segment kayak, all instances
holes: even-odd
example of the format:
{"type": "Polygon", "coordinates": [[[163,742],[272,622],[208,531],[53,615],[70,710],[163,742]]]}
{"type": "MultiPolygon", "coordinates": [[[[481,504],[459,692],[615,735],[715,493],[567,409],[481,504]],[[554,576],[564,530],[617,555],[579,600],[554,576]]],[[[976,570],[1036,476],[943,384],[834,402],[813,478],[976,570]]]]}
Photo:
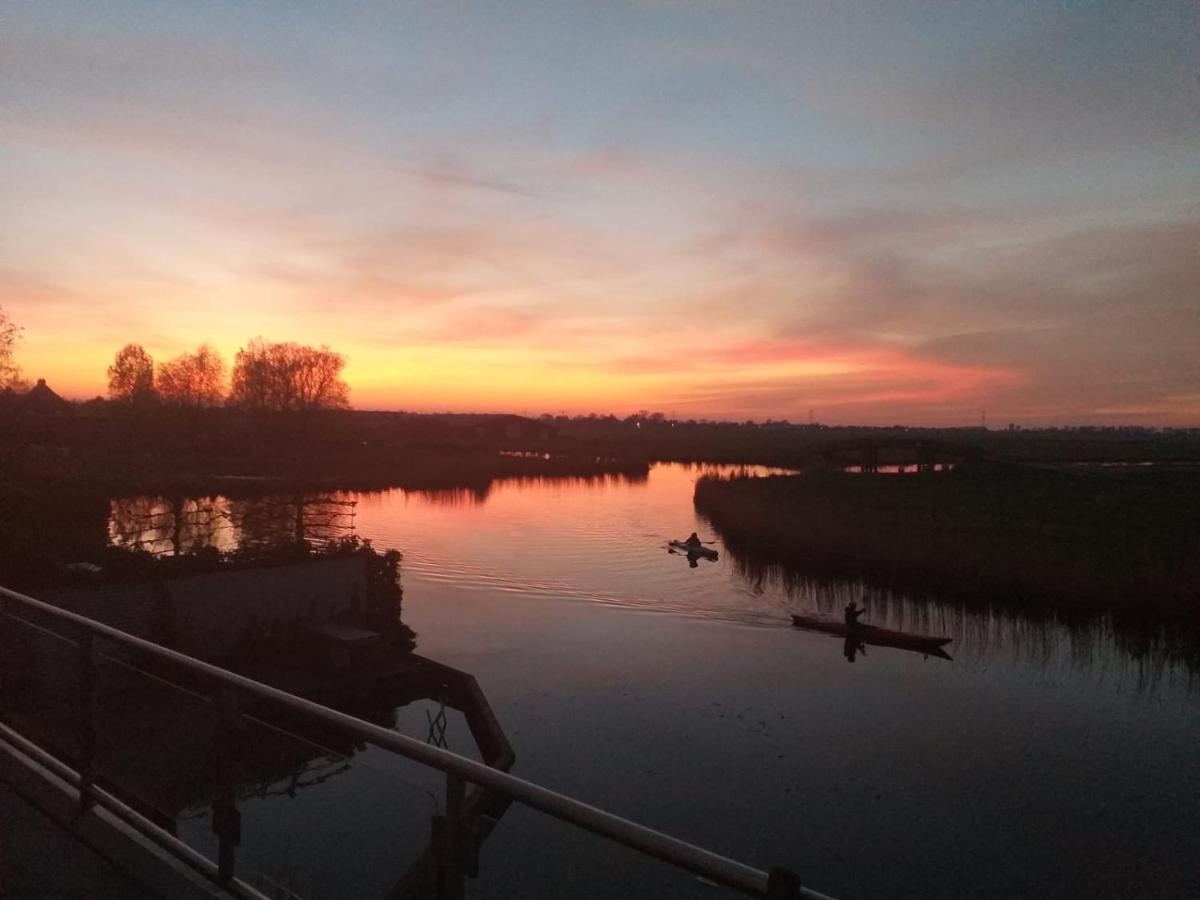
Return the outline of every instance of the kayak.
{"type": "Polygon", "coordinates": [[[718,552],[710,548],[699,545],[688,544],[682,541],[671,540],[668,545],[671,549],[691,555],[702,557],[712,560],[718,560],[718,552]]]}
{"type": "Polygon", "coordinates": [[[953,638],[903,632],[865,624],[851,628],[841,621],[814,616],[792,615],[793,626],[843,636],[851,636],[868,645],[887,646],[925,651],[937,655],[943,653],[940,648],[951,642],[953,638]]]}

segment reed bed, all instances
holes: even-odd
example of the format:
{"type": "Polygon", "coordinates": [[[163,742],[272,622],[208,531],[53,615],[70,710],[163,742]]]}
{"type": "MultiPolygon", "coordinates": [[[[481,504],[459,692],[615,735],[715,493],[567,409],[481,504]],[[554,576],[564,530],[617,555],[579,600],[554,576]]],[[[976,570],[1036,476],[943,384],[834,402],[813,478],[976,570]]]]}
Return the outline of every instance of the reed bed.
{"type": "Polygon", "coordinates": [[[1020,466],[979,465],[944,472],[897,475],[867,475],[828,472],[763,478],[701,478],[694,493],[697,510],[710,520],[732,552],[809,572],[866,577],[878,583],[996,607],[1071,614],[1111,613],[1119,617],[1200,621],[1200,474],[1188,471],[1071,472],[1020,466]]]}

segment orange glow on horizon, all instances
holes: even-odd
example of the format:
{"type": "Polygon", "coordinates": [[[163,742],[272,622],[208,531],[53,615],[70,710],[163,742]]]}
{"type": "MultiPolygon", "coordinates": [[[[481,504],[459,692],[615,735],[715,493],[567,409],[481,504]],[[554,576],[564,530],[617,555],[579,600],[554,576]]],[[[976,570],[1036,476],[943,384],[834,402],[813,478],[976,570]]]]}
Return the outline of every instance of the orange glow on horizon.
{"type": "MultiPolygon", "coordinates": [[[[1025,377],[1019,372],[954,365],[921,358],[901,350],[866,347],[810,345],[798,342],[760,342],[715,344],[702,349],[674,348],[648,360],[617,355],[610,349],[566,351],[552,347],[480,346],[462,344],[395,347],[332,345],[347,356],[346,380],[350,384],[352,405],[360,409],[465,412],[595,413],[624,415],[639,409],[675,412],[684,418],[788,418],[802,421],[810,409],[835,410],[838,421],[903,420],[909,407],[962,402],[970,405],[989,392],[1021,384],[1025,377]],[[747,416],[745,398],[752,396],[763,410],[747,416]]],[[[105,371],[119,345],[101,346],[81,338],[52,341],[30,339],[20,355],[28,378],[45,377],[62,396],[83,400],[106,393],[105,371]]],[[[188,345],[144,342],[158,363],[192,348],[188,345]]],[[[214,343],[229,365],[242,342],[214,343]]]]}

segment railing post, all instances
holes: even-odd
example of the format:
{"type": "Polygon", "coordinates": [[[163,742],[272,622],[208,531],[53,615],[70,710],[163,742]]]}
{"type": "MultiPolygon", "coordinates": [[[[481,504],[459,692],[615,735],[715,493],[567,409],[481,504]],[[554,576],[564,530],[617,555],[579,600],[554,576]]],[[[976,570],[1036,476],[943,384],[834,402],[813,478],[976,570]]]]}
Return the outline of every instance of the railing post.
{"type": "Polygon", "coordinates": [[[95,691],[95,663],[93,635],[88,631],[80,631],[78,643],[78,732],[80,752],[78,768],[79,776],[79,791],[78,814],[82,815],[90,809],[94,801],[92,789],[95,775],[95,762],[97,739],[95,724],[94,695],[95,691]]]}
{"type": "Polygon", "coordinates": [[[240,844],[240,815],[237,809],[237,784],[240,749],[240,725],[237,694],[229,686],[220,686],[215,699],[215,727],[214,732],[215,766],[215,784],[212,827],[218,838],[218,880],[226,884],[235,876],[236,847],[240,844]]]}
{"type": "Polygon", "coordinates": [[[460,776],[447,772],[446,791],[446,815],[433,817],[432,845],[435,859],[437,900],[461,900],[465,895],[465,874],[467,831],[465,817],[465,782],[460,776]]]}

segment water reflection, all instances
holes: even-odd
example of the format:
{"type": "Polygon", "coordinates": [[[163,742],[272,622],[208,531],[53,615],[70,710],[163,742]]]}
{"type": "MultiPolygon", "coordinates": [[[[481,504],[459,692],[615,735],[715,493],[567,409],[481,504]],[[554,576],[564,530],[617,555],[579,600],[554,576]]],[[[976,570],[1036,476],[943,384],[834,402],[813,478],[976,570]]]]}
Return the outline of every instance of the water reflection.
{"type": "Polygon", "coordinates": [[[405,492],[406,496],[415,498],[430,505],[450,508],[480,505],[486,502],[491,489],[491,483],[481,488],[447,488],[420,490],[405,492]]]}
{"type": "Polygon", "coordinates": [[[925,472],[939,472],[950,471],[955,468],[955,463],[936,463],[926,466],[922,466],[916,463],[910,464],[893,464],[877,465],[873,467],[865,467],[861,465],[849,465],[842,467],[841,471],[848,473],[859,474],[919,474],[925,472]]]}
{"type": "MultiPolygon", "coordinates": [[[[1190,692],[1200,687],[1200,635],[1193,631],[1161,626],[1145,627],[1104,616],[1069,618],[1050,613],[1040,616],[941,600],[935,597],[919,597],[864,582],[826,578],[767,562],[733,550],[727,553],[737,574],[757,593],[781,592],[794,610],[829,616],[839,615],[845,603],[866,596],[872,623],[898,631],[950,635],[955,659],[974,669],[1002,666],[1043,679],[1070,673],[1119,688],[1149,693],[1164,687],[1179,687],[1190,692]]],[[[846,660],[853,662],[852,654],[865,655],[861,649],[852,652],[848,641],[845,650],[846,660]]]]}
{"type": "Polygon", "coordinates": [[[406,579],[420,591],[454,589],[585,602],[656,611],[756,627],[785,627],[792,612],[837,613],[848,600],[870,596],[872,622],[892,629],[951,635],[956,665],[995,672],[1014,670],[1031,677],[1084,677],[1094,682],[1148,690],[1177,683],[1190,687],[1200,668],[1200,639],[1193,633],[1141,629],[1120,621],[1023,615],[970,603],[968,597],[949,602],[848,579],[825,578],[772,566],[741,552],[722,552],[719,564],[668,565],[661,550],[670,538],[696,530],[711,539],[712,527],[696,514],[691,500],[696,479],[705,474],[763,476],[782,469],[701,464],[665,464],[652,466],[649,476],[603,475],[579,478],[516,478],[454,489],[282,494],[249,497],[129,498],[112,502],[108,531],[114,544],[170,553],[205,542],[224,550],[285,535],[315,542],[348,531],[405,552],[406,579]]]}
{"type": "Polygon", "coordinates": [[[857,654],[866,655],[866,646],[864,641],[860,637],[853,634],[847,634],[843,643],[843,654],[848,662],[853,663],[857,654]]]}
{"type": "MultiPolygon", "coordinates": [[[[340,896],[383,896],[399,878],[426,884],[434,854],[428,840],[443,788],[441,774],[363,744],[361,739],[313,718],[242,696],[237,717],[237,766],[230,770],[213,765],[215,703],[208,693],[212,686],[158,660],[129,653],[124,647],[97,638],[90,721],[95,721],[95,773],[99,784],[202,853],[215,858],[223,802],[236,809],[243,835],[238,874],[273,896],[331,896],[331,885],[310,892],[332,873],[340,896]],[[341,839],[352,834],[385,857],[373,866],[354,868],[341,839]],[[386,828],[386,842],[373,842],[372,828],[386,828]]],[[[307,695],[352,716],[506,770],[513,764],[514,754],[478,683],[467,673],[411,653],[381,653],[376,665],[356,665],[353,674],[327,668],[315,653],[294,649],[282,666],[264,665],[260,654],[254,653],[255,677],[291,689],[297,665],[309,673],[307,695]]],[[[73,629],[59,634],[60,622],[35,616],[36,621],[0,617],[0,717],[78,769],[83,764],[76,674],[78,651],[73,629]]],[[[466,797],[468,813],[488,816],[493,827],[507,806],[484,792],[473,789],[466,797]]],[[[253,569],[232,574],[239,579],[254,578],[253,569]]]]}
{"type": "MultiPolygon", "coordinates": [[[[692,568],[662,554],[666,540],[693,531],[714,537],[692,503],[696,477],[719,467],[660,465],[644,480],[498,481],[482,496],[472,488],[448,494],[396,491],[331,496],[356,502],[355,530],[379,546],[404,550],[406,614],[422,632],[422,651],[459,664],[481,677],[521,755],[521,774],[587,798],[611,799],[630,815],[687,833],[737,856],[793,860],[838,894],[870,896],[886,883],[897,896],[969,896],[984,883],[994,896],[1093,896],[1113,871],[1150,872],[1147,883],[1164,895],[1189,877],[1175,873],[1192,848],[1176,837],[1197,833],[1193,805],[1179,803],[1181,779],[1195,778],[1197,641],[1176,634],[1142,632],[1118,622],[1027,616],[762,565],[721,548],[720,562],[692,568]],[[835,613],[866,594],[872,622],[902,630],[953,636],[953,662],[922,659],[914,654],[792,629],[792,612],[835,613]],[[838,854],[856,843],[892,849],[846,866],[838,854]],[[1066,850],[1042,838],[1048,828],[1069,836],[1066,850]],[[1063,852],[1079,862],[1067,891],[1063,852]],[[1132,823],[1140,840],[1110,842],[1132,823]],[[931,880],[928,859],[951,860],[931,880]],[[983,851],[964,853],[962,834],[983,851]]],[[[376,835],[343,851],[365,875],[377,849],[381,870],[395,872],[396,848],[382,791],[362,787],[355,772],[371,755],[359,751],[350,769],[297,792],[297,799],[328,798],[318,811],[377,824],[376,835]]],[[[518,817],[503,822],[503,839],[545,852],[535,866],[527,854],[491,854],[488,867],[512,891],[546,871],[558,878],[616,870],[579,865],[578,849],[518,817]]],[[[264,803],[263,820],[286,819],[292,770],[279,770],[264,803]]],[[[339,768],[338,755],[315,756],[296,782],[306,785],[339,768]]],[[[431,706],[411,711],[407,732],[436,740],[431,706]]],[[[590,881],[572,896],[602,894],[590,881]]]]}
{"type": "Polygon", "coordinates": [[[226,551],[242,548],[267,547],[304,542],[317,546],[325,546],[353,535],[356,501],[329,494],[271,494],[246,498],[234,498],[216,495],[190,498],[176,497],[138,497],[114,499],[110,503],[108,530],[110,543],[115,546],[160,555],[174,555],[210,548],[226,551]]]}
{"type": "Polygon", "coordinates": [[[146,551],[154,554],[179,553],[210,546],[231,550],[231,541],[225,533],[231,528],[230,512],[226,498],[208,496],[191,498],[179,497],[143,497],[125,498],[111,501],[108,528],[110,542],[121,547],[146,551]]]}
{"type": "Polygon", "coordinates": [[[718,559],[715,555],[706,553],[681,550],[673,546],[667,547],[667,553],[674,556],[676,555],[686,557],[690,568],[698,568],[700,558],[706,559],[709,562],[714,562],[718,559]]]}
{"type": "MultiPolygon", "coordinates": [[[[414,499],[434,506],[457,507],[484,505],[496,491],[539,491],[546,490],[603,488],[644,484],[648,478],[648,473],[644,471],[628,472],[604,472],[585,475],[555,476],[513,476],[484,482],[479,484],[454,487],[388,489],[381,491],[367,491],[355,496],[402,496],[407,500],[414,499]]],[[[524,456],[514,452],[511,456],[524,456]]]]}

